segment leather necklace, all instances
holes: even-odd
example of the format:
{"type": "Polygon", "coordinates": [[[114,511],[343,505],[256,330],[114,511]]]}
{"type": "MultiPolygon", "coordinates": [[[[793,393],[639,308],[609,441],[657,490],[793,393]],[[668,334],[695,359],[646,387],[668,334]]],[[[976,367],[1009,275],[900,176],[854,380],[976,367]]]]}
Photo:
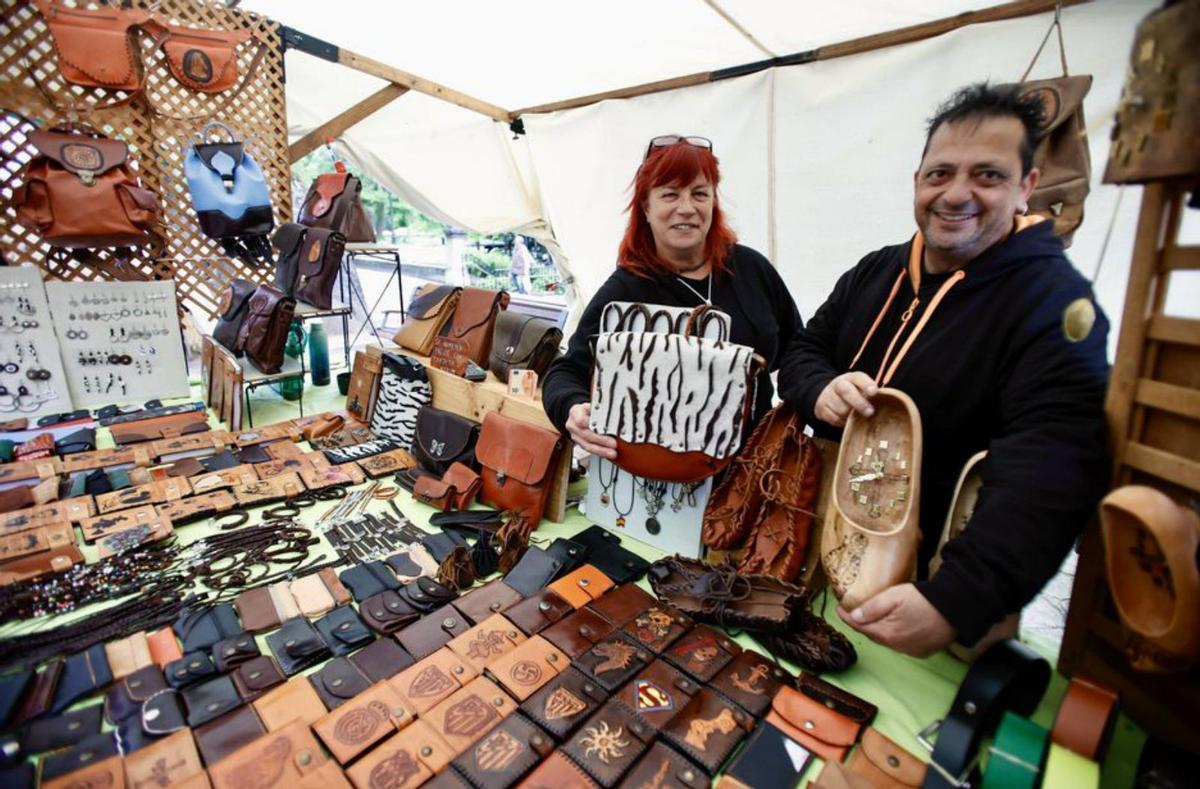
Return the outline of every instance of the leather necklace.
{"type": "Polygon", "coordinates": [[[609,463],[612,467],[612,472],[605,481],[603,470],[604,459],[597,456],[597,477],[601,487],[601,491],[599,497],[599,502],[602,507],[607,507],[610,501],[608,492],[613,486],[618,472],[618,468],[615,463],[609,463]]]}
{"type": "Polygon", "coordinates": [[[622,475],[621,471],[618,467],[614,474],[612,503],[618,517],[616,518],[615,525],[619,528],[623,528],[626,523],[626,518],[633,510],[637,495],[636,484],[636,479],[630,474],[631,483],[630,487],[631,493],[629,500],[629,505],[623,512],[617,501],[618,484],[622,475]]]}
{"type": "Polygon", "coordinates": [[[676,276],[677,280],[686,287],[702,301],[706,305],[712,306],[712,300],[713,274],[710,270],[708,277],[708,296],[702,294],[688,283],[685,278],[676,276]]]}

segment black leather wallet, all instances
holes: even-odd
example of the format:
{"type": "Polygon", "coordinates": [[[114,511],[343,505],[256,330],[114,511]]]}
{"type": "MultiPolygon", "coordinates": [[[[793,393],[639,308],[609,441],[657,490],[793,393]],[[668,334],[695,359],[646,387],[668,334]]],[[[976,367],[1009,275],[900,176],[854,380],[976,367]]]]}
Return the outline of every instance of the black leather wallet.
{"type": "Polygon", "coordinates": [[[376,632],[385,635],[394,633],[420,618],[421,612],[415,608],[397,592],[386,590],[368,598],[360,603],[359,610],[362,619],[366,625],[376,632]]]}
{"type": "Polygon", "coordinates": [[[360,602],[382,591],[399,589],[401,585],[399,581],[383,561],[372,561],[348,569],[339,574],[339,579],[350,591],[356,601],[360,602]]]}
{"type": "Polygon", "coordinates": [[[140,714],[142,703],[154,693],[168,687],[163,673],[156,664],[142,668],[117,682],[107,691],[104,703],[105,718],[111,723],[115,724],[135,714],[140,714]]]}
{"type": "Polygon", "coordinates": [[[91,736],[68,750],[43,757],[41,769],[41,781],[42,785],[51,780],[118,754],[118,750],[115,736],[111,732],[91,736]]]}
{"type": "Polygon", "coordinates": [[[227,676],[221,676],[185,689],[182,693],[187,711],[187,721],[189,726],[194,727],[202,725],[242,705],[243,702],[231,678],[227,676]]]}
{"type": "Polygon", "coordinates": [[[213,646],[212,653],[218,672],[225,673],[239,665],[261,655],[260,650],[254,636],[246,631],[218,642],[213,646]]]}
{"type": "Polygon", "coordinates": [[[432,533],[427,535],[421,540],[421,544],[425,547],[437,562],[441,562],[457,547],[469,547],[467,540],[455,531],[444,531],[439,533],[432,533]]]}
{"type": "Polygon", "coordinates": [[[186,715],[181,693],[171,688],[157,693],[148,699],[143,706],[141,717],[141,730],[148,735],[161,736],[174,732],[187,726],[186,715]]]}
{"type": "Polygon", "coordinates": [[[201,465],[209,472],[224,470],[241,464],[237,457],[231,450],[226,450],[208,457],[200,459],[201,465]]]}
{"type": "Polygon", "coordinates": [[[113,491],[113,486],[107,474],[103,468],[99,468],[87,473],[84,479],[84,489],[87,494],[94,495],[99,495],[113,491]]]}
{"type": "Polygon", "coordinates": [[[638,581],[648,570],[651,563],[620,545],[620,538],[598,525],[593,525],[569,539],[584,546],[588,551],[587,561],[613,580],[616,585],[638,581]]]}
{"type": "Polygon", "coordinates": [[[164,736],[147,733],[143,727],[141,715],[137,715],[128,718],[120,722],[113,733],[117,740],[120,752],[125,755],[133,753],[152,744],[164,736]]]}
{"type": "Polygon", "coordinates": [[[78,699],[85,695],[108,685],[113,679],[103,644],[99,643],[66,658],[60,678],[49,711],[55,713],[63,711],[78,699]]]}
{"type": "Polygon", "coordinates": [[[344,605],[334,609],[315,622],[315,627],[335,656],[344,656],[357,649],[370,643],[375,637],[351,605],[344,605]]]}
{"type": "Polygon", "coordinates": [[[375,639],[375,641],[348,658],[372,683],[391,678],[414,663],[413,658],[392,638],[375,639]]]}
{"type": "Polygon", "coordinates": [[[256,444],[243,448],[237,452],[235,456],[238,464],[255,464],[268,462],[273,459],[266,450],[264,444],[256,444]]]}
{"type": "Polygon", "coordinates": [[[266,637],[268,645],[286,676],[291,676],[329,657],[331,653],[328,646],[308,620],[303,617],[296,617],[283,623],[278,631],[266,637]]]}
{"type": "Polygon", "coordinates": [[[574,541],[563,538],[558,538],[545,549],[549,555],[562,561],[563,565],[556,577],[560,577],[574,570],[587,561],[588,547],[574,541]]]}
{"type": "Polygon", "coordinates": [[[370,680],[346,658],[338,657],[329,661],[318,671],[308,677],[314,689],[328,710],[333,710],[369,688],[371,684],[370,680]]]}
{"type": "Polygon", "coordinates": [[[21,699],[34,676],[34,671],[30,669],[16,671],[0,676],[0,729],[6,728],[21,699]]]}
{"type": "Polygon", "coordinates": [[[216,675],[217,671],[207,651],[198,651],[186,654],[182,657],[167,664],[165,671],[165,677],[168,684],[173,688],[179,689],[216,675]]]}
{"type": "Polygon", "coordinates": [[[423,577],[403,586],[399,593],[402,598],[420,612],[427,613],[448,603],[457,598],[457,592],[432,578],[423,577]]]}
{"type": "Polygon", "coordinates": [[[503,579],[505,583],[525,597],[530,597],[553,580],[563,569],[563,561],[535,546],[530,546],[522,557],[503,579]]]}
{"type": "Polygon", "coordinates": [[[185,653],[201,650],[207,650],[221,640],[239,635],[243,631],[233,605],[226,603],[203,609],[184,608],[172,627],[182,643],[182,648],[185,653]]]}
{"type": "Polygon", "coordinates": [[[102,705],[91,705],[50,718],[41,718],[30,723],[21,739],[22,750],[27,754],[40,753],[74,745],[92,735],[99,734],[101,730],[102,705]]]}
{"type": "Polygon", "coordinates": [[[67,435],[55,442],[55,452],[60,456],[65,456],[81,452],[90,451],[96,449],[96,432],[94,428],[82,428],[67,435]]]}
{"type": "Polygon", "coordinates": [[[765,722],[760,722],[737,755],[727,767],[724,774],[746,786],[799,786],[801,776],[813,758],[811,753],[799,746],[780,730],[765,722]]]}

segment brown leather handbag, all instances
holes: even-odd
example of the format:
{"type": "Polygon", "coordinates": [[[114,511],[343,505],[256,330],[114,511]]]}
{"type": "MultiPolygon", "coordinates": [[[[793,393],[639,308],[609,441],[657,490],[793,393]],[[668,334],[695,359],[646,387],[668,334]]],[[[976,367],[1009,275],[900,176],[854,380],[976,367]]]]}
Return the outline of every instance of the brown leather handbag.
{"type": "Polygon", "coordinates": [[[219,306],[220,312],[212,333],[213,338],[223,346],[238,355],[242,355],[237,345],[238,334],[242,323],[248,313],[248,303],[257,288],[256,283],[243,279],[233,279],[222,296],[219,306]]]}
{"type": "Polygon", "coordinates": [[[326,173],[318,176],[309,189],[301,206],[298,221],[306,226],[340,231],[349,242],[375,242],[375,233],[367,218],[361,202],[362,185],[360,179],[346,172],[344,164],[337,162],[335,173],[326,173]]]}
{"type": "Polygon", "coordinates": [[[170,73],[185,87],[205,93],[220,93],[234,86],[238,80],[238,46],[252,39],[258,49],[242,84],[252,80],[264,54],[265,45],[251,30],[208,30],[165,24],[158,21],[154,23],[169,32],[163,44],[170,73]]]}
{"type": "Polygon", "coordinates": [[[392,339],[397,345],[421,355],[429,355],[434,343],[454,313],[462,288],[451,285],[440,285],[430,283],[418,289],[408,309],[404,323],[392,339]]]}
{"type": "Polygon", "coordinates": [[[298,255],[296,263],[297,274],[293,295],[297,299],[322,309],[330,309],[332,305],[332,292],[340,267],[346,241],[345,237],[337,231],[318,228],[310,228],[298,246],[298,255]]]}
{"type": "Polygon", "coordinates": [[[465,287],[461,292],[449,326],[445,333],[446,337],[464,341],[467,345],[467,355],[480,366],[487,365],[491,350],[493,330],[498,314],[507,308],[509,297],[508,292],[465,287]]]}
{"type": "Polygon", "coordinates": [[[140,9],[126,9],[112,6],[96,9],[89,9],[65,5],[54,0],[33,0],[49,28],[59,63],[59,72],[66,82],[84,87],[140,92],[144,82],[133,41],[137,29],[151,20],[150,14],[140,9]]]}
{"type": "Polygon", "coordinates": [[[249,300],[247,312],[238,333],[237,346],[260,371],[270,374],[279,372],[283,362],[283,351],[297,302],[272,286],[260,284],[249,300]]]}
{"type": "Polygon", "coordinates": [[[516,420],[493,411],[485,415],[475,452],[482,469],[481,501],[504,510],[516,510],[535,528],[542,518],[549,496],[563,439],[557,432],[516,420]]]}
{"type": "Polygon", "coordinates": [[[421,468],[439,477],[443,476],[456,461],[471,468],[477,465],[475,453],[480,430],[477,424],[459,415],[429,406],[423,406],[417,413],[416,424],[412,447],[413,454],[421,468]]]}
{"type": "Polygon", "coordinates": [[[488,368],[503,382],[507,382],[510,369],[531,369],[542,377],[558,353],[563,334],[560,328],[549,320],[505,310],[496,317],[488,368]]]}
{"type": "Polygon", "coordinates": [[[125,142],[108,138],[89,127],[64,125],[48,131],[40,130],[29,133],[29,141],[37,151],[25,167],[13,196],[19,223],[36,231],[49,244],[60,247],[106,247],[143,245],[153,240],[149,232],[158,225],[158,203],[154,193],[142,187],[136,173],[128,166],[129,150],[125,142]]]}

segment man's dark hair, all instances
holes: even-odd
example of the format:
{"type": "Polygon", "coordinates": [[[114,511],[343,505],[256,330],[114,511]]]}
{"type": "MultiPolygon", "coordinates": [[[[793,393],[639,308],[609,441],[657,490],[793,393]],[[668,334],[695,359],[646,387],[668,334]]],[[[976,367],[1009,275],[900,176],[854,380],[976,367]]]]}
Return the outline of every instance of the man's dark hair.
{"type": "Polygon", "coordinates": [[[993,86],[983,82],[968,85],[960,89],[939,106],[935,115],[929,119],[926,142],[922,155],[922,160],[928,150],[931,138],[940,126],[947,123],[957,123],[966,120],[982,121],[987,118],[1015,117],[1023,124],[1025,132],[1019,151],[1022,165],[1022,176],[1028,175],[1033,166],[1034,153],[1039,141],[1045,109],[1042,100],[1035,91],[1022,96],[1015,85],[993,86]]]}

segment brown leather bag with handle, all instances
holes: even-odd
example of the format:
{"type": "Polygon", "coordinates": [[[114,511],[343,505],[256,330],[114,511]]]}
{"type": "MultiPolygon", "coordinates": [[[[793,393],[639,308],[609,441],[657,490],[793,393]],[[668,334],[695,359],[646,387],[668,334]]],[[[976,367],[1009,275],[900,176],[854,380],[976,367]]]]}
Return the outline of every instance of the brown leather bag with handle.
{"type": "Polygon", "coordinates": [[[283,362],[283,351],[297,302],[272,286],[260,284],[248,303],[246,315],[239,329],[237,346],[261,372],[271,374],[279,372],[283,362]]]}
{"type": "Polygon", "coordinates": [[[345,237],[337,231],[311,227],[305,235],[299,247],[299,255],[296,262],[297,272],[293,295],[298,299],[321,309],[330,309],[332,305],[332,293],[340,267],[345,245],[345,237]]]}
{"type": "Polygon", "coordinates": [[[336,162],[336,173],[326,173],[318,176],[310,187],[301,206],[298,222],[310,227],[335,230],[343,234],[348,242],[372,242],[376,240],[373,228],[367,218],[361,202],[362,183],[359,179],[346,171],[343,163],[336,162]]]}
{"type": "Polygon", "coordinates": [[[480,500],[499,509],[516,511],[534,530],[542,518],[549,496],[562,443],[562,437],[556,432],[505,416],[493,410],[485,415],[474,453],[481,467],[482,486],[480,500]]]}
{"type": "Polygon", "coordinates": [[[84,87],[139,92],[145,82],[133,42],[137,29],[150,21],[150,14],[140,9],[124,9],[115,5],[96,9],[79,8],[51,0],[33,0],[49,29],[59,64],[59,73],[67,83],[84,87]]]}
{"type": "Polygon", "coordinates": [[[444,336],[466,342],[468,355],[475,363],[486,367],[491,350],[493,331],[499,313],[507,308],[509,297],[508,292],[465,287],[461,293],[449,326],[444,336]]]}

